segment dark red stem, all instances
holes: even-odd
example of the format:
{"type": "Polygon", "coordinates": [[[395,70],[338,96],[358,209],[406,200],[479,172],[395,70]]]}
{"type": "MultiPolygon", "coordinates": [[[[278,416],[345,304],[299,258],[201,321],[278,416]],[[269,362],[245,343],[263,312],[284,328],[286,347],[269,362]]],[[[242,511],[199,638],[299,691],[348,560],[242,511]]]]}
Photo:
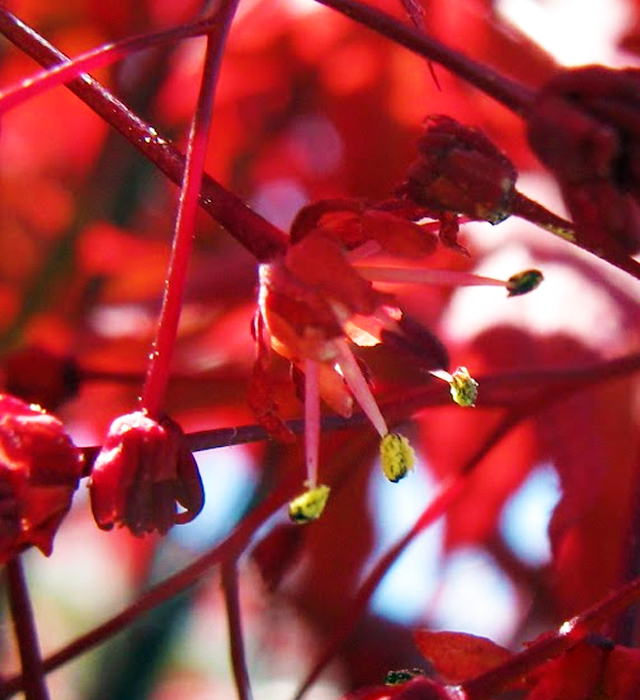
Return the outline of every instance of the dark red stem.
{"type": "Polygon", "coordinates": [[[236,559],[231,559],[222,564],[221,578],[227,615],[229,650],[236,688],[239,700],[252,700],[252,696],[248,671],[246,662],[240,604],[237,563],[236,559]]]}
{"type": "Polygon", "coordinates": [[[511,214],[523,218],[552,233],[593,254],[629,274],[640,281],[640,264],[633,258],[627,255],[595,250],[585,245],[580,239],[575,237],[575,228],[573,223],[554,214],[537,202],[516,191],[511,204],[511,214]]]}
{"type": "Polygon", "coordinates": [[[385,12],[356,0],[316,0],[321,4],[329,7],[364,25],[415,53],[437,63],[474,86],[520,116],[527,115],[535,93],[521,84],[470,58],[452,49],[412,27],[404,24],[385,12]]]}
{"type": "Polygon", "coordinates": [[[49,696],[46,685],[44,671],[33,613],[27,584],[22,565],[21,558],[17,556],[7,562],[6,569],[7,576],[10,608],[19,649],[26,700],[48,700],[49,696]]]}
{"type": "MultiPolygon", "coordinates": [[[[150,590],[123,612],[73,642],[43,662],[45,671],[51,671],[101,643],[146,613],[195,583],[211,568],[225,561],[236,559],[248,544],[258,528],[297,492],[299,485],[299,474],[293,473],[281,485],[279,489],[247,516],[228,538],[184,570],[150,590]]],[[[532,412],[539,410],[543,405],[563,398],[569,393],[606,380],[640,371],[640,354],[634,354],[626,357],[578,369],[514,373],[482,379],[481,386],[492,384],[503,386],[510,395],[521,395],[520,388],[538,382],[534,389],[540,391],[547,385],[542,395],[533,400],[532,412]]],[[[446,504],[457,497],[459,488],[465,484],[462,480],[442,490],[440,496],[430,504],[407,534],[385,553],[356,594],[360,605],[365,604],[375,589],[380,571],[394,561],[418,533],[431,523],[446,504]]],[[[262,426],[246,426],[242,428],[229,428],[192,434],[187,436],[192,451],[266,439],[262,426]]],[[[528,414],[526,407],[529,401],[523,401],[522,412],[513,411],[500,423],[492,434],[461,470],[466,477],[473,470],[473,466],[513,427],[528,414]]],[[[394,420],[415,412],[417,406],[443,405],[444,395],[430,386],[403,401],[395,400],[394,420]]],[[[615,593],[608,605],[618,605],[608,614],[613,614],[639,597],[633,586],[640,587],[637,581],[615,593]]],[[[366,422],[363,416],[357,415],[348,421],[342,418],[330,417],[323,419],[323,429],[337,429],[366,422]]],[[[0,700],[8,697],[23,688],[22,677],[14,677],[4,682],[0,688],[0,700]]],[[[294,432],[301,433],[304,427],[302,420],[288,423],[294,432]]],[[[89,461],[98,448],[87,448],[86,452],[89,461]]],[[[606,617],[604,609],[599,612],[604,622],[606,617]]],[[[489,402],[489,406],[510,404],[489,402]]]]}
{"type": "Polygon", "coordinates": [[[170,259],[159,320],[157,334],[147,367],[147,373],[141,399],[141,406],[150,416],[158,418],[162,409],[181,312],[195,230],[195,221],[204,168],[215,90],[225,42],[237,4],[235,0],[222,4],[218,13],[219,21],[208,36],[200,92],[188,139],[185,165],[170,259]]]}
{"type": "MultiPolygon", "coordinates": [[[[602,382],[640,372],[640,352],[623,357],[583,367],[511,372],[504,372],[499,375],[478,377],[481,388],[480,400],[477,409],[488,408],[523,408],[530,413],[540,408],[543,403],[562,399],[566,393],[579,390],[602,382]]],[[[379,403],[390,424],[401,422],[417,411],[430,407],[449,405],[451,401],[448,388],[444,383],[435,382],[408,392],[405,388],[399,395],[391,393],[379,398],[379,403]]],[[[197,451],[264,441],[269,437],[265,428],[257,424],[191,432],[185,436],[191,451],[197,451]]],[[[322,416],[321,423],[322,433],[367,424],[369,420],[361,413],[356,413],[349,419],[334,415],[322,416]]],[[[99,450],[99,445],[83,448],[86,463],[84,476],[89,476],[92,462],[99,450]]],[[[303,434],[305,425],[302,419],[286,421],[287,428],[296,435],[303,434]]],[[[512,413],[513,418],[519,420],[516,414],[512,413]]]]}
{"type": "MultiPolygon", "coordinates": [[[[121,134],[175,183],[181,184],[184,170],[184,157],[174,146],[160,136],[156,130],[137,116],[98,82],[84,73],[81,78],[73,79],[66,86],[96,113],[121,134]]],[[[250,252],[260,261],[268,260],[284,250],[288,242],[288,236],[247,207],[242,200],[205,174],[203,179],[199,202],[201,206],[250,252]]],[[[46,67],[68,62],[68,58],[2,6],[0,6],[0,31],[13,43],[39,63],[46,67]]]]}
{"type": "Polygon", "coordinates": [[[21,81],[15,86],[0,91],[0,114],[3,114],[29,99],[57,85],[63,84],[78,77],[81,73],[91,71],[108,65],[135,52],[145,50],[156,46],[172,44],[184,39],[209,33],[219,20],[216,16],[203,19],[166,30],[132,37],[116,42],[106,44],[74,58],[63,64],[59,64],[21,81]]]}

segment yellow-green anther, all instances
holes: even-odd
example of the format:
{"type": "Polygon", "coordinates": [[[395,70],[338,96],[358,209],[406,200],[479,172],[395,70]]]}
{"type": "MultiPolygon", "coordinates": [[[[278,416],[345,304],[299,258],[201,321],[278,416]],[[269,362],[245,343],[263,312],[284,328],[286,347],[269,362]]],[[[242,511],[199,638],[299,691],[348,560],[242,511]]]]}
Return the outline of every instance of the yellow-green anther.
{"type": "Polygon", "coordinates": [[[405,669],[390,671],[386,674],[384,682],[387,685],[393,686],[405,683],[417,677],[426,675],[424,670],[417,668],[410,669],[405,669]]]}
{"type": "Polygon", "coordinates": [[[450,392],[454,402],[461,406],[465,407],[474,406],[478,393],[478,384],[470,375],[466,367],[461,366],[457,368],[451,376],[450,387],[450,392]]]}
{"type": "Polygon", "coordinates": [[[310,522],[319,518],[323,512],[329,496],[330,488],[325,485],[319,485],[309,489],[292,500],[289,504],[289,516],[292,521],[301,524],[310,522]]]}
{"type": "Polygon", "coordinates": [[[507,280],[506,286],[509,297],[527,294],[537,288],[543,280],[543,275],[538,269],[529,269],[513,275],[507,280]]]}
{"type": "Polygon", "coordinates": [[[415,454],[406,437],[396,433],[387,433],[382,439],[380,443],[380,453],[382,469],[388,480],[395,483],[402,479],[409,471],[413,469],[415,462],[415,454]]]}

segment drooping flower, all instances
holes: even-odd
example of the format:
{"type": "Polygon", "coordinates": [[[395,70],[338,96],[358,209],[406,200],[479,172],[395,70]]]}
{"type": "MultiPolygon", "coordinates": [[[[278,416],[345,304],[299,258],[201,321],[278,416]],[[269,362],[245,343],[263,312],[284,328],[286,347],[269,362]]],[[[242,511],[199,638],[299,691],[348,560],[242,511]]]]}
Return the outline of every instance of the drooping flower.
{"type": "Polygon", "coordinates": [[[461,218],[497,224],[514,215],[525,219],[564,239],[573,240],[573,228],[571,224],[521,193],[516,187],[518,173],[514,164],[489,138],[476,128],[462,124],[447,115],[431,115],[424,121],[424,131],[418,142],[418,160],[409,168],[405,182],[398,188],[397,194],[401,201],[409,202],[425,209],[424,214],[438,219],[441,225],[440,240],[446,245],[462,252],[467,251],[456,241],[461,218]]]}
{"type": "Polygon", "coordinates": [[[0,394],[0,563],[30,546],[36,546],[47,556],[51,554],[54,535],[71,505],[72,498],[82,474],[83,455],[66,433],[61,422],[38,406],[27,404],[12,396],[0,394]]]}
{"type": "Polygon", "coordinates": [[[93,467],[89,485],[94,518],[101,529],[109,530],[115,525],[125,526],[136,536],[156,531],[163,535],[175,524],[188,523],[198,515],[204,504],[204,493],[197,465],[186,443],[181,429],[176,422],[167,417],[155,421],[141,410],[116,418],[110,427],[106,439],[93,467]]]}
{"type": "MultiPolygon", "coordinates": [[[[292,519],[299,522],[315,519],[323,511],[329,488],[318,484],[318,462],[321,398],[341,416],[350,417],[355,400],[381,437],[381,460],[384,473],[392,481],[399,481],[413,466],[413,452],[405,437],[390,431],[359,363],[347,341],[360,345],[374,345],[387,338],[408,338],[408,344],[428,334],[426,330],[416,333],[412,323],[406,322],[394,296],[375,288],[372,281],[450,284],[486,284],[503,286],[512,294],[532,289],[541,277],[540,273],[523,273],[523,281],[506,281],[478,277],[465,273],[425,269],[415,263],[432,253],[437,243],[432,227],[419,225],[387,211],[369,209],[360,202],[336,200],[317,203],[302,210],[292,227],[292,243],[284,256],[260,266],[259,320],[256,335],[262,372],[266,343],[304,373],[306,471],[306,490],[289,506],[292,519]],[[405,262],[391,267],[376,260],[378,252],[405,262]]],[[[450,384],[453,399],[463,406],[474,405],[478,386],[463,367],[452,374],[446,373],[446,359],[431,373],[450,384]]],[[[267,401],[268,410],[258,412],[268,430],[274,424],[273,404],[267,401]]],[[[437,355],[446,356],[437,343],[430,343],[437,348],[437,355]]],[[[277,424],[276,435],[281,432],[281,425],[277,424]]]]}

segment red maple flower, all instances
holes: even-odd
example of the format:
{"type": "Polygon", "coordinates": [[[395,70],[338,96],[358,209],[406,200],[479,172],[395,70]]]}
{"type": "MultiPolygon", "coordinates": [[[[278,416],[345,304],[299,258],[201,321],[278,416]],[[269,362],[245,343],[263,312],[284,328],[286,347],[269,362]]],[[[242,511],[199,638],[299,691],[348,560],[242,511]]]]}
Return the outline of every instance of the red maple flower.
{"type": "Polygon", "coordinates": [[[27,404],[11,395],[0,395],[0,563],[5,561],[29,546],[35,545],[47,556],[51,554],[54,534],[71,505],[72,497],[82,473],[83,455],[66,433],[61,422],[38,406],[27,404]]]}
{"type": "Polygon", "coordinates": [[[516,193],[515,186],[517,171],[512,162],[479,130],[461,125],[453,118],[443,115],[431,115],[425,121],[425,130],[418,143],[419,158],[410,168],[407,180],[399,191],[413,201],[438,213],[454,212],[465,215],[471,219],[488,221],[494,224],[501,222],[511,214],[512,201],[516,193]]]}
{"type": "Polygon", "coordinates": [[[183,432],[177,423],[167,417],[155,421],[141,410],[119,417],[113,421],[93,468],[90,483],[91,502],[94,518],[101,529],[109,530],[116,524],[127,527],[136,537],[156,531],[163,535],[175,524],[183,524],[191,521],[198,515],[204,504],[204,493],[196,462],[184,440],[183,432]],[[178,504],[185,510],[178,511],[178,504]]]}
{"type": "MultiPolygon", "coordinates": [[[[390,432],[359,363],[353,354],[348,341],[360,346],[372,346],[391,338],[401,339],[406,345],[419,344],[427,333],[423,328],[418,334],[411,323],[406,323],[395,296],[375,288],[372,282],[419,283],[451,285],[486,284],[506,287],[512,296],[535,288],[541,278],[540,272],[530,271],[506,281],[478,277],[464,272],[429,269],[419,264],[436,248],[435,222],[417,224],[395,213],[350,200],[325,200],[302,209],[291,229],[291,244],[284,255],[260,266],[259,321],[256,336],[259,349],[258,360],[263,371],[266,341],[262,337],[263,330],[272,348],[304,373],[305,427],[307,473],[306,492],[292,502],[289,515],[297,522],[315,519],[321,513],[329,491],[317,481],[321,398],[339,414],[349,417],[355,400],[381,437],[381,464],[388,479],[394,482],[404,477],[413,465],[413,453],[405,438],[390,432]]],[[[477,393],[477,385],[464,367],[452,374],[446,371],[446,351],[440,351],[440,343],[428,342],[426,349],[436,347],[443,364],[427,364],[434,358],[424,357],[425,369],[450,384],[452,397],[460,405],[473,406],[477,393]]],[[[266,410],[257,413],[268,430],[274,425],[273,406],[270,401],[266,410]]],[[[281,437],[283,431],[277,422],[276,436],[281,437]]]]}

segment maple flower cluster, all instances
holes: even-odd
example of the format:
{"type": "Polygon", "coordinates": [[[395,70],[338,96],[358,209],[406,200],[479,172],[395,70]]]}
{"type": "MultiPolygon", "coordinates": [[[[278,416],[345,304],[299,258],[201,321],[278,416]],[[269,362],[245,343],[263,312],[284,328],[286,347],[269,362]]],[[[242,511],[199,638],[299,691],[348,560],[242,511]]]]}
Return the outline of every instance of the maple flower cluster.
{"type": "MultiPolygon", "coordinates": [[[[470,274],[426,269],[415,265],[433,252],[439,239],[431,229],[383,209],[367,207],[364,203],[350,200],[328,200],[313,204],[301,211],[292,227],[291,244],[283,256],[260,266],[259,321],[256,325],[259,359],[263,361],[266,343],[304,373],[306,490],[290,503],[289,513],[294,522],[307,522],[321,515],[329,495],[329,487],[318,483],[318,463],[321,398],[341,416],[350,417],[356,401],[380,436],[380,455],[383,472],[390,481],[398,482],[414,467],[415,456],[406,437],[390,431],[359,362],[348,345],[372,346],[391,336],[405,340],[412,325],[403,322],[403,314],[394,296],[375,288],[373,281],[454,284],[491,284],[506,287],[511,296],[533,289],[542,280],[539,271],[527,271],[505,281],[476,277],[470,274]],[[375,261],[380,254],[394,258],[394,267],[375,261]]],[[[453,400],[461,406],[474,406],[479,387],[466,368],[461,367],[452,373],[440,366],[430,374],[449,383],[453,400]]],[[[269,430],[277,423],[273,410],[261,412],[260,417],[269,430]]]]}
{"type": "MultiPolygon", "coordinates": [[[[380,460],[384,475],[394,483],[414,468],[415,455],[406,437],[390,430],[372,392],[365,371],[349,345],[372,346],[381,342],[419,349],[426,371],[449,384],[452,399],[461,406],[475,406],[479,386],[464,366],[449,373],[447,352],[429,331],[404,315],[395,296],[374,286],[374,282],[501,286],[513,297],[533,290],[543,278],[538,270],[527,270],[504,281],[455,271],[431,269],[423,263],[441,244],[466,253],[457,240],[459,219],[480,219],[496,223],[509,215],[515,197],[516,172],[507,159],[479,133],[445,117],[431,117],[419,148],[420,160],[410,168],[408,178],[393,200],[374,206],[358,200],[323,200],[303,208],[292,225],[287,251],[259,267],[260,292],[254,334],[258,350],[249,400],[263,426],[279,440],[293,437],[280,417],[266,378],[270,350],[288,359],[304,382],[306,489],[289,504],[289,515],[296,522],[308,522],[321,516],[331,489],[318,481],[321,400],[345,419],[351,416],[357,403],[380,436],[380,460]]],[[[137,536],[152,532],[165,533],[175,524],[190,522],[203,509],[204,495],[198,469],[179,425],[165,416],[153,416],[143,409],[115,418],[92,470],[89,485],[93,514],[100,529],[124,526],[137,536]]],[[[3,418],[0,428],[3,510],[0,555],[5,559],[34,544],[49,554],[54,533],[69,507],[82,470],[83,456],[66,436],[59,421],[38,408],[4,395],[0,400],[3,418]]],[[[47,392],[52,406],[63,390],[55,382],[47,392]]]]}

